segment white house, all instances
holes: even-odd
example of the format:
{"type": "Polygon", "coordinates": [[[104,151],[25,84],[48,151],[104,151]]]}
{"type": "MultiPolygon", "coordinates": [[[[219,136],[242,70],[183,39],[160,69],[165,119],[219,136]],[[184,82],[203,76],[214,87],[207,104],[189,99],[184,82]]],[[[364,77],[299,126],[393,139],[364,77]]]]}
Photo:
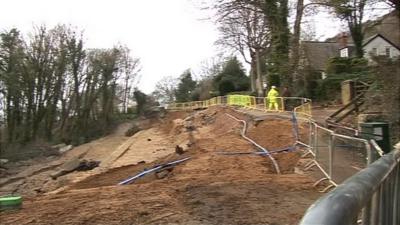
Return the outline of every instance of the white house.
{"type": "MultiPolygon", "coordinates": [[[[399,12],[395,10],[385,15],[374,20],[367,21],[362,24],[363,28],[364,38],[363,43],[364,57],[370,60],[372,55],[382,55],[391,58],[399,57],[400,51],[400,27],[399,12]]],[[[334,41],[336,40],[339,44],[339,55],[342,57],[354,57],[355,53],[354,42],[350,34],[346,32],[342,32],[331,38],[326,41],[334,41]]]]}
{"type": "MultiPolygon", "coordinates": [[[[396,45],[392,42],[380,34],[376,34],[364,40],[363,43],[364,57],[370,60],[371,62],[371,57],[379,55],[380,56],[387,56],[388,58],[392,58],[399,57],[400,55],[400,47],[396,45]]],[[[350,57],[354,55],[354,45],[351,43],[339,49],[340,53],[340,57],[350,57]]]]}
{"type": "Polygon", "coordinates": [[[364,41],[363,47],[364,51],[364,57],[368,59],[369,59],[374,55],[383,55],[388,57],[391,58],[399,57],[400,55],[400,47],[398,46],[397,46],[382,35],[381,34],[377,34],[373,36],[364,41]]]}

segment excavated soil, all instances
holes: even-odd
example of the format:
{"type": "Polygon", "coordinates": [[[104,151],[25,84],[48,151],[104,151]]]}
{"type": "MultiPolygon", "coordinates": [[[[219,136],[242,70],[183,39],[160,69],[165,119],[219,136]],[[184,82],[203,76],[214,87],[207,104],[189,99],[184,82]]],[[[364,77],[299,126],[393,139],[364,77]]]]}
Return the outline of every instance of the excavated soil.
{"type": "MultiPolygon", "coordinates": [[[[0,213],[2,224],[297,224],[307,207],[321,195],[312,185],[313,181],[309,176],[293,173],[300,158],[300,149],[273,155],[283,173],[278,176],[269,157],[253,154],[232,154],[240,152],[254,152],[261,151],[241,137],[242,124],[227,115],[229,114],[248,122],[247,135],[270,151],[291,147],[294,143],[293,125],[290,120],[280,119],[270,119],[255,123],[247,116],[228,108],[215,107],[202,111],[169,113],[162,121],[151,128],[159,131],[158,135],[166,140],[168,150],[161,155],[149,145],[141,149],[133,146],[137,138],[147,133],[138,134],[131,140],[132,144],[115,154],[115,160],[110,160],[109,167],[101,172],[87,177],[65,187],[60,191],[33,198],[25,198],[23,209],[17,211],[0,213]],[[191,156],[189,160],[177,165],[168,171],[163,171],[163,176],[150,174],[138,179],[129,185],[117,185],[120,181],[158,165],[180,159],[191,156]],[[146,156],[151,153],[159,156],[145,158],[141,161],[136,160],[138,155],[146,156]],[[178,145],[184,154],[177,154],[173,149],[178,145]],[[118,161],[133,162],[127,165],[118,161]]],[[[151,143],[155,137],[147,137],[147,142],[151,143]]],[[[300,126],[300,131],[304,133],[306,128],[300,126]]]]}

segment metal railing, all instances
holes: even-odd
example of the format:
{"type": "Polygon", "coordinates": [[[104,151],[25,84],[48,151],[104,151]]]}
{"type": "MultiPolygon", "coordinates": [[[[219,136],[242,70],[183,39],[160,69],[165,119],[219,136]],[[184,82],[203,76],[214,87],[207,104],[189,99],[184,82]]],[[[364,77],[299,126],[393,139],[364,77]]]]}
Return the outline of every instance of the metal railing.
{"type": "Polygon", "coordinates": [[[300,222],[301,225],[312,225],[316,224],[331,225],[364,224],[362,225],[396,225],[400,224],[400,143],[398,143],[396,148],[391,152],[383,156],[358,173],[348,179],[343,183],[321,198],[310,207],[300,222]]]}
{"type": "Polygon", "coordinates": [[[324,181],[328,181],[330,184],[321,192],[324,192],[337,185],[367,166],[370,162],[373,152],[370,144],[367,140],[355,137],[339,134],[318,124],[314,120],[309,119],[308,137],[307,135],[300,136],[298,143],[303,146],[307,147],[308,151],[306,155],[310,153],[313,157],[311,161],[305,165],[305,170],[309,170],[313,167],[317,167],[323,174],[325,176],[313,184],[316,186],[324,181]]]}
{"type": "Polygon", "coordinates": [[[191,110],[207,108],[212,106],[219,105],[224,105],[239,106],[241,107],[270,112],[277,112],[294,111],[300,116],[311,118],[312,110],[311,112],[312,104],[311,99],[304,98],[300,97],[278,97],[271,102],[270,98],[264,97],[257,97],[246,95],[229,95],[225,96],[220,96],[212,98],[208,100],[202,101],[197,101],[181,103],[171,103],[167,105],[167,110],[191,110]]]}

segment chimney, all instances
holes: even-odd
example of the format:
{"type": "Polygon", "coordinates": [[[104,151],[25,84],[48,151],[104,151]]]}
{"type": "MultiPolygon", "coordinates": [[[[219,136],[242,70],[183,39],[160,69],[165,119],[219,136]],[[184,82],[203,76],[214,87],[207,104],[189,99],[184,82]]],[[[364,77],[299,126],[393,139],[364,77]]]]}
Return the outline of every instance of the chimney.
{"type": "Polygon", "coordinates": [[[347,47],[348,43],[348,34],[346,32],[342,32],[342,34],[341,32],[338,38],[338,42],[341,49],[342,48],[347,47]]]}

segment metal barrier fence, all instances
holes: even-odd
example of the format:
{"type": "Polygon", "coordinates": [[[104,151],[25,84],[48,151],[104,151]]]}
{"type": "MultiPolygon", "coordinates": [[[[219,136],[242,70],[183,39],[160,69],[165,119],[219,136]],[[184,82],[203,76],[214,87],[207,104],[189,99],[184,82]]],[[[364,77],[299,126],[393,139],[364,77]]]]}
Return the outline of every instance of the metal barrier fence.
{"type": "Polygon", "coordinates": [[[332,184],[322,191],[324,192],[342,182],[367,166],[370,162],[372,152],[370,144],[367,140],[335,133],[335,132],[322,126],[311,120],[309,120],[309,129],[308,136],[300,136],[298,143],[304,146],[306,146],[309,151],[308,153],[313,155],[313,159],[307,164],[305,170],[308,170],[313,167],[319,168],[325,177],[322,178],[315,183],[315,186],[324,181],[328,181],[332,184]]]}
{"type": "Polygon", "coordinates": [[[280,112],[289,111],[295,111],[297,115],[306,117],[311,118],[312,111],[311,110],[312,103],[310,99],[299,97],[277,97],[276,99],[272,100],[266,97],[257,97],[246,95],[229,95],[225,96],[220,96],[212,98],[208,100],[202,101],[197,101],[181,103],[171,103],[167,105],[167,110],[192,110],[206,108],[217,105],[228,105],[237,106],[259,110],[266,111],[280,112]]]}
{"type": "Polygon", "coordinates": [[[296,107],[295,107],[293,111],[298,115],[307,116],[305,117],[311,118],[312,112],[312,107],[311,102],[306,102],[302,104],[296,107]]]}
{"type": "Polygon", "coordinates": [[[398,143],[396,148],[391,152],[383,156],[371,164],[366,168],[348,179],[332,191],[321,198],[309,208],[299,224],[304,225],[318,224],[331,225],[355,224],[372,225],[396,225],[400,224],[400,143],[398,143]]]}

